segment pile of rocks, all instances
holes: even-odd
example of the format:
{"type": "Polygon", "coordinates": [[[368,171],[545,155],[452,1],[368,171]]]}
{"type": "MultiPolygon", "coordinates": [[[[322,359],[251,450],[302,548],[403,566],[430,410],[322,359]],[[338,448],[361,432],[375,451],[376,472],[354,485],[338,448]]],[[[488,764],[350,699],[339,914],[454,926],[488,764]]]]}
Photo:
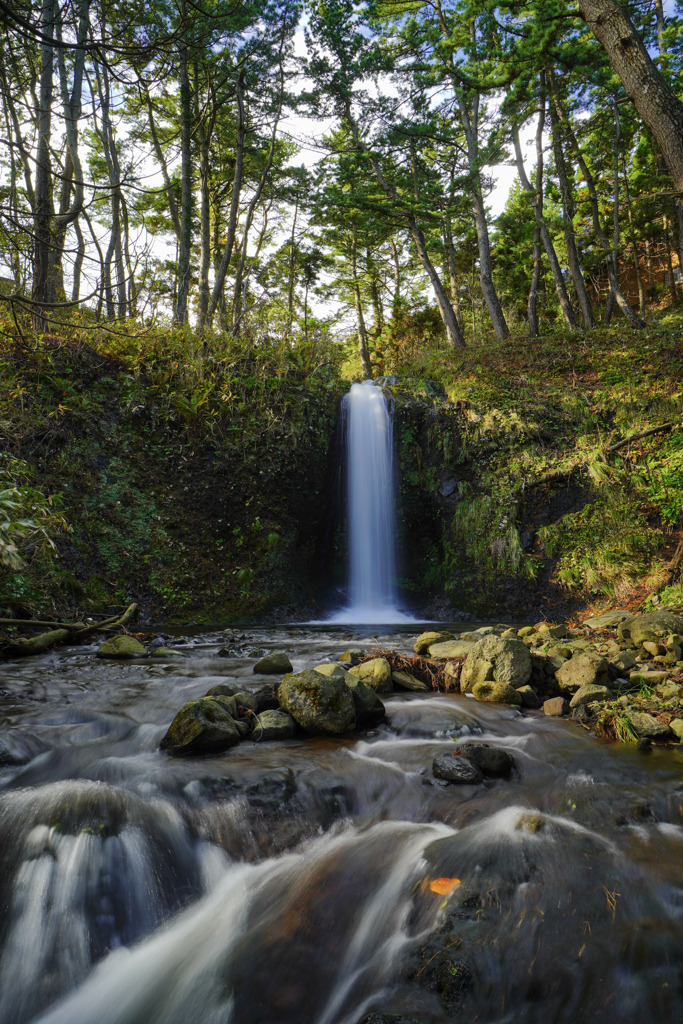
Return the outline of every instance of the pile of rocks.
{"type": "Polygon", "coordinates": [[[547,715],[571,715],[589,725],[604,724],[606,717],[618,717],[624,728],[616,733],[624,738],[647,740],[681,740],[683,733],[683,618],[663,610],[637,615],[619,611],[587,619],[580,629],[570,630],[564,625],[543,624],[515,628],[504,625],[489,626],[455,637],[451,634],[423,633],[414,644],[414,652],[436,659],[464,659],[460,673],[460,690],[481,701],[492,701],[532,709],[542,708],[547,715]]]}

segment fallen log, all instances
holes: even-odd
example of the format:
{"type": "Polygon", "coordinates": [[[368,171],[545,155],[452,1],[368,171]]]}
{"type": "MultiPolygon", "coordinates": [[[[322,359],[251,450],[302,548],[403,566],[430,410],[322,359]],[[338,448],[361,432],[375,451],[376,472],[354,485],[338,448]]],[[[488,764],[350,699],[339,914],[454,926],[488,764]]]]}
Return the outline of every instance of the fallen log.
{"type": "Polygon", "coordinates": [[[86,626],[81,624],[80,628],[71,628],[67,627],[49,630],[29,639],[21,638],[7,642],[7,647],[12,653],[25,656],[44,653],[68,639],[73,640],[79,640],[88,635],[97,632],[109,632],[118,629],[125,628],[132,619],[138,607],[136,602],[130,604],[122,615],[118,617],[114,616],[86,626]]]}

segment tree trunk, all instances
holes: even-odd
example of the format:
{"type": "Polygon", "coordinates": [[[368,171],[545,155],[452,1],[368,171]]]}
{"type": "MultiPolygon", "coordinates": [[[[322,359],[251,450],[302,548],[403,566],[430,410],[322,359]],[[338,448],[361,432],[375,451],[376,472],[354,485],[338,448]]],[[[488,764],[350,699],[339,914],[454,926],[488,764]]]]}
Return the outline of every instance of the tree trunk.
{"type": "Polygon", "coordinates": [[[641,317],[645,315],[645,291],[643,286],[638,247],[633,220],[631,199],[625,163],[625,158],[622,154],[624,187],[627,217],[629,229],[629,237],[632,254],[632,259],[637,281],[639,300],[639,310],[641,317]]]}
{"type": "Polygon", "coordinates": [[[52,180],[50,156],[53,74],[53,47],[56,0],[43,0],[41,21],[42,41],[40,51],[40,69],[38,123],[38,137],[36,154],[34,224],[34,247],[32,299],[35,304],[33,314],[34,329],[38,332],[45,332],[48,328],[46,306],[55,300],[50,291],[50,269],[52,202],[52,180]]]}
{"type": "Polygon", "coordinates": [[[205,329],[210,297],[210,287],[209,276],[211,261],[211,236],[209,180],[210,169],[209,162],[209,141],[205,126],[200,116],[198,116],[198,136],[200,160],[200,260],[198,284],[198,332],[201,338],[205,329]]]}
{"type": "Polygon", "coordinates": [[[612,0],[579,0],[580,14],[605,50],[626,91],[661,150],[679,195],[683,195],[683,104],[676,96],[655,64],[635,28],[624,7],[612,0]]]}
{"type": "Polygon", "coordinates": [[[371,379],[372,375],[367,339],[367,334],[364,317],[359,283],[357,273],[357,229],[355,223],[353,229],[351,255],[351,265],[352,281],[356,314],[359,346],[363,371],[366,378],[371,379]]]}
{"type": "Polygon", "coordinates": [[[181,42],[179,76],[180,83],[181,157],[181,194],[180,233],[178,241],[178,284],[175,314],[175,320],[183,325],[188,319],[188,303],[190,283],[190,264],[193,197],[192,192],[192,117],[187,44],[181,42]]]}
{"type": "Polygon", "coordinates": [[[598,197],[593,176],[589,169],[575,133],[562,104],[554,74],[551,70],[550,80],[553,99],[556,111],[563,130],[572,147],[589,193],[591,212],[594,234],[605,255],[610,288],[614,295],[614,299],[624,315],[634,327],[643,327],[644,323],[637,315],[623,295],[618,283],[616,271],[616,259],[613,248],[602,227],[598,197]]]}
{"type": "Polygon", "coordinates": [[[226,240],[220,262],[216,270],[214,283],[207,312],[207,323],[210,324],[223,293],[226,276],[234,245],[242,183],[246,130],[243,81],[240,73],[237,79],[236,86],[236,95],[238,119],[237,132],[237,140],[231,202],[228,219],[226,240]]]}
{"type": "Polygon", "coordinates": [[[533,250],[533,270],[527,305],[527,317],[529,325],[530,337],[538,337],[539,333],[539,328],[537,308],[539,286],[541,277],[541,236],[540,226],[537,221],[534,227],[533,250]]]}

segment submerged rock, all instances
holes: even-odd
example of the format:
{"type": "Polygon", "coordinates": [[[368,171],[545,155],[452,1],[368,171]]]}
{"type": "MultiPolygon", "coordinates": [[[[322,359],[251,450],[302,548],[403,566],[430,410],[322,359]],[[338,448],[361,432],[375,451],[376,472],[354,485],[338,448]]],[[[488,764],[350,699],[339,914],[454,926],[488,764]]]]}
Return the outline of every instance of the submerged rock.
{"type": "Polygon", "coordinates": [[[160,749],[174,756],[186,756],[220,752],[237,744],[241,738],[241,734],[225,703],[233,698],[226,697],[204,697],[187,703],[180,709],[160,743],[160,749]]]}
{"type": "Polygon", "coordinates": [[[339,735],[351,729],[355,723],[355,708],[352,693],[342,679],[328,678],[313,670],[306,670],[300,673],[286,675],[277,691],[277,695],[281,708],[292,716],[299,726],[309,733],[321,735],[328,734],[339,735]]]}
{"type": "Polygon", "coordinates": [[[432,766],[432,770],[435,777],[451,783],[462,784],[475,784],[483,781],[483,775],[479,768],[471,761],[464,757],[451,753],[435,756],[432,766]]]}
{"type": "MultiPolygon", "coordinates": [[[[515,638],[505,639],[489,634],[477,642],[467,657],[462,669],[461,680],[461,692],[473,692],[477,684],[493,682],[506,685],[515,692],[515,698],[505,699],[502,702],[521,704],[521,697],[516,692],[516,687],[521,687],[529,682],[532,670],[531,656],[525,644],[515,638]]],[[[482,697],[478,699],[500,700],[500,697],[482,697]]]]}
{"type": "Polygon", "coordinates": [[[387,693],[392,692],[392,671],[389,662],[383,658],[376,658],[353,667],[349,670],[351,675],[355,676],[373,688],[376,692],[383,693],[387,693]]]}
{"type": "Polygon", "coordinates": [[[256,741],[286,740],[293,737],[297,730],[296,723],[290,714],[281,710],[268,710],[260,713],[256,718],[256,723],[251,737],[256,741]]]}
{"type": "Polygon", "coordinates": [[[130,636],[123,634],[108,638],[98,649],[96,653],[97,657],[104,658],[112,658],[123,659],[136,658],[142,656],[146,656],[147,652],[142,643],[130,636]]]}
{"type": "Polygon", "coordinates": [[[293,672],[293,667],[288,656],[285,652],[275,652],[262,658],[254,665],[253,670],[254,674],[282,674],[293,672]]]}

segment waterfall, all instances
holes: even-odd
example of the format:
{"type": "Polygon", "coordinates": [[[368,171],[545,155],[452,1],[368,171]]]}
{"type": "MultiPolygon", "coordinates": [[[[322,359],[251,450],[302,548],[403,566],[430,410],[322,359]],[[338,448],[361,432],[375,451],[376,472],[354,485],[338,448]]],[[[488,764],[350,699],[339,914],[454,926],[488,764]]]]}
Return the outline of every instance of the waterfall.
{"type": "Polygon", "coordinates": [[[329,620],[335,622],[376,624],[411,620],[399,610],[396,588],[395,499],[393,440],[393,423],[390,409],[382,389],[369,381],[353,384],[342,404],[342,421],[345,445],[349,565],[348,606],[329,620]]]}

